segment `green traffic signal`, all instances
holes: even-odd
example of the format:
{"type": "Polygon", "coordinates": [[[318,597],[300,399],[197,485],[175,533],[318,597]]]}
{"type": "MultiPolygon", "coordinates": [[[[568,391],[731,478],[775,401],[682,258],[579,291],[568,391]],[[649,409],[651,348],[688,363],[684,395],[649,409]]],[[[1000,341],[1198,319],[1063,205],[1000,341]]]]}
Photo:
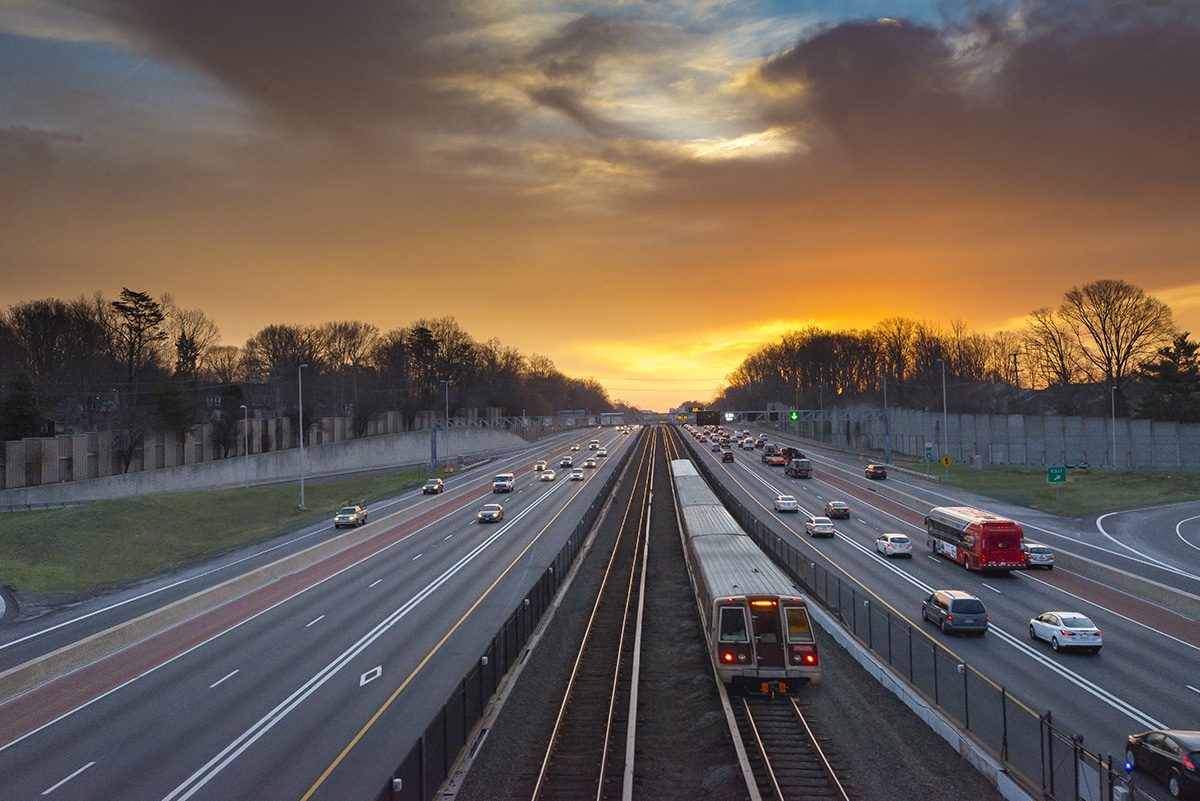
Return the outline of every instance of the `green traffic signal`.
{"type": "Polygon", "coordinates": [[[798,411],[794,410],[790,412],[790,419],[793,421],[798,421],[800,416],[798,411]]]}

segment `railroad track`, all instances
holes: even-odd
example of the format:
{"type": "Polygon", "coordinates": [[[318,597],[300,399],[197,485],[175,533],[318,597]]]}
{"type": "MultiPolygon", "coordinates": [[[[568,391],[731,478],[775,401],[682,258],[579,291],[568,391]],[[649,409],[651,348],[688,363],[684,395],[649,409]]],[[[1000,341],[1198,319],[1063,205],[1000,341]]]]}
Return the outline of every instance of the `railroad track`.
{"type": "Polygon", "coordinates": [[[819,799],[850,801],[851,797],[819,741],[796,699],[788,697],[743,697],[733,697],[727,707],[732,712],[731,733],[743,744],[739,750],[752,797],[780,801],[808,801],[819,799]]]}
{"type": "Polygon", "coordinates": [[[628,725],[637,706],[636,681],[639,662],[638,647],[644,600],[644,564],[652,484],[651,479],[658,436],[643,437],[631,495],[571,675],[531,796],[536,801],[577,801],[628,796],[632,782],[635,728],[628,725]]]}

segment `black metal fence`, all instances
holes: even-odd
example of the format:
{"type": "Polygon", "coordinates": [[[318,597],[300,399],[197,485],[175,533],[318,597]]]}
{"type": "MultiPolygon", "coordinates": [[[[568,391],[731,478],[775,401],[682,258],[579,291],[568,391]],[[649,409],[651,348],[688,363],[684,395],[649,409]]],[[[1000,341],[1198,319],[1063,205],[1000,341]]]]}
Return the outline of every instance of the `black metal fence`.
{"type": "Polygon", "coordinates": [[[1051,712],[1037,712],[971,664],[959,660],[927,632],[912,625],[855,582],[803,556],[790,539],[779,535],[714,479],[705,459],[695,458],[698,467],[739,524],[809,595],[840,621],[845,630],[873,654],[1001,765],[1014,782],[1028,793],[1057,801],[1117,801],[1153,797],[1135,788],[1123,765],[1123,755],[1098,755],[1083,748],[1084,737],[1054,727],[1051,712]]]}
{"type": "Polygon", "coordinates": [[[489,700],[510,668],[521,659],[527,642],[554,600],[589,532],[594,525],[635,448],[631,447],[625,450],[601,490],[554,559],[525,594],[522,601],[506,620],[476,664],[467,674],[377,795],[378,801],[429,801],[445,781],[477,722],[482,718],[489,700]]]}

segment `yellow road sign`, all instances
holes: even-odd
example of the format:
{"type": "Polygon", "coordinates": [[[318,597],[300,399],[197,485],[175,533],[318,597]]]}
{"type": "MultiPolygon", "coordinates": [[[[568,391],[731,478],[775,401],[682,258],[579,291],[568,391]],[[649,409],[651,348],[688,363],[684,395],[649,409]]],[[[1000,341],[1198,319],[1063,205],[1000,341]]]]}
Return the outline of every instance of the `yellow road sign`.
{"type": "Polygon", "coordinates": [[[944,455],[939,461],[945,467],[949,467],[953,463],[953,459],[948,455],[944,455]]]}

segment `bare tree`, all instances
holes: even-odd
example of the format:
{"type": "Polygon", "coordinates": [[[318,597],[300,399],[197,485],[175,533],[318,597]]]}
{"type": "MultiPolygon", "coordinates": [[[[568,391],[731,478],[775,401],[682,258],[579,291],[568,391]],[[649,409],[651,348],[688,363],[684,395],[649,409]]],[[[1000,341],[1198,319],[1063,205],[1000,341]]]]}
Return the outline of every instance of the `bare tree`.
{"type": "Polygon", "coordinates": [[[242,363],[241,349],[236,346],[214,346],[209,349],[207,355],[202,364],[206,380],[220,384],[230,384],[245,380],[244,367],[242,363]]]}
{"type": "Polygon", "coordinates": [[[1121,280],[1103,279],[1067,291],[1058,314],[1069,325],[1095,380],[1104,382],[1115,391],[1119,403],[1124,405],[1123,390],[1131,375],[1141,363],[1153,357],[1161,347],[1170,344],[1175,331],[1171,310],[1165,303],[1147,294],[1141,289],[1121,280]]]}
{"type": "Polygon", "coordinates": [[[319,328],[319,339],[324,350],[325,362],[333,373],[334,381],[335,402],[340,409],[346,406],[343,389],[343,380],[348,374],[352,387],[352,402],[356,410],[355,419],[359,418],[358,407],[358,374],[360,369],[367,365],[371,354],[379,337],[378,329],[372,325],[356,321],[346,321],[326,324],[319,328]]]}
{"type": "Polygon", "coordinates": [[[168,340],[175,350],[174,369],[176,378],[187,381],[193,381],[199,376],[204,363],[210,351],[220,343],[220,331],[216,324],[199,309],[181,309],[171,306],[168,310],[165,325],[168,340]]]}
{"type": "Polygon", "coordinates": [[[1086,379],[1082,349],[1065,320],[1047,306],[1031,311],[1029,323],[1022,339],[1032,386],[1035,390],[1047,387],[1068,387],[1086,379]]]}

